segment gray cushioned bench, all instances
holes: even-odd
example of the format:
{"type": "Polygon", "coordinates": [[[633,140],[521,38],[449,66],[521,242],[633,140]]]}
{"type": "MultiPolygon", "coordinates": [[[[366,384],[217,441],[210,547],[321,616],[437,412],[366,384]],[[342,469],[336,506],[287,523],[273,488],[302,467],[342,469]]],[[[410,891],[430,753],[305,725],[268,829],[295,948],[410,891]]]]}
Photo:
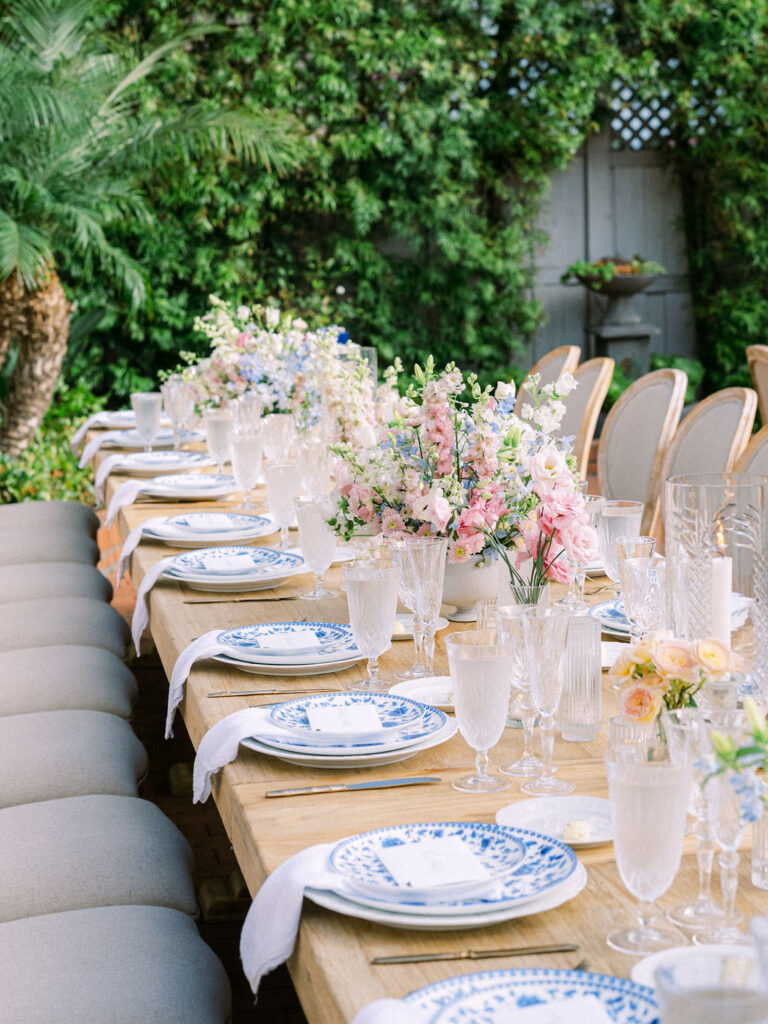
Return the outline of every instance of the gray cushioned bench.
{"type": "Polygon", "coordinates": [[[0,505],[0,532],[12,527],[24,527],[29,531],[38,534],[63,529],[79,531],[86,536],[95,537],[100,524],[97,516],[93,510],[80,502],[61,500],[35,501],[0,505]]]}
{"type": "MultiPolygon", "coordinates": [[[[95,566],[75,561],[0,564],[0,603],[46,598],[71,597],[82,597],[107,602],[112,599],[112,584],[95,566]]],[[[0,537],[3,528],[0,524],[0,537]]]]}
{"type": "Polygon", "coordinates": [[[0,651],[35,647],[42,648],[54,645],[89,645],[106,648],[122,658],[126,656],[130,634],[127,624],[115,609],[105,602],[89,598],[76,597],[72,598],[45,598],[0,605],[0,651]]]}

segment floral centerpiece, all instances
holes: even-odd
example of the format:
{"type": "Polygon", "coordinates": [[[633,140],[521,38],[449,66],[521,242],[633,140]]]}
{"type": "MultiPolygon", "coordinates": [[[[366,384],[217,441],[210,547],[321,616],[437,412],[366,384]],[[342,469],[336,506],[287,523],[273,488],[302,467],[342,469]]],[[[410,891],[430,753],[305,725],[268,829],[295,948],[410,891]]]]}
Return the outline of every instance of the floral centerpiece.
{"type": "MultiPolygon", "coordinates": [[[[377,442],[371,446],[338,445],[333,449],[342,461],[339,504],[331,525],[346,539],[362,528],[373,528],[388,537],[439,535],[449,537],[448,560],[453,563],[483,562],[500,554],[507,565],[513,586],[549,580],[570,581],[575,563],[589,561],[596,552],[596,538],[579,491],[567,444],[552,435],[564,413],[563,397],[576,385],[571,377],[539,389],[537,378],[525,385],[530,398],[520,417],[515,414],[515,385],[502,382],[482,390],[473,374],[466,381],[453,363],[437,373],[431,356],[423,368],[417,366],[403,397],[393,403],[391,422],[380,428],[377,442]]],[[[390,389],[399,368],[387,375],[390,389]]]]}
{"type": "Polygon", "coordinates": [[[744,709],[748,725],[749,739],[745,745],[737,746],[734,738],[714,729],[710,730],[710,737],[714,754],[712,763],[705,766],[709,771],[718,773],[730,770],[732,774],[731,783],[741,796],[741,813],[744,820],[754,822],[762,818],[768,808],[768,794],[765,781],[757,773],[764,773],[768,765],[768,722],[751,696],[744,698],[744,709]]]}
{"type": "Polygon", "coordinates": [[[737,668],[739,659],[729,648],[713,638],[691,641],[677,639],[667,632],[650,633],[639,643],[628,645],[610,669],[609,680],[619,690],[621,713],[627,717],[645,723],[651,723],[659,716],[663,708],[672,709],[695,705],[695,696],[707,682],[713,682],[725,677],[737,668]]]}

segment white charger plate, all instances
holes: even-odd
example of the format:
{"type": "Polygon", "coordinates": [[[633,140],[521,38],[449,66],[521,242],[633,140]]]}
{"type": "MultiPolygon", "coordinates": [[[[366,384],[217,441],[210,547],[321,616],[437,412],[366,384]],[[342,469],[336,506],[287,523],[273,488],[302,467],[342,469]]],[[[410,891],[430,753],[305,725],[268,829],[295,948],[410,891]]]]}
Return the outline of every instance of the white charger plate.
{"type": "Polygon", "coordinates": [[[635,963],[632,967],[630,974],[631,979],[639,984],[655,987],[655,971],[661,967],[669,967],[691,958],[701,957],[707,954],[746,961],[757,967],[756,950],[752,947],[745,945],[723,944],[707,944],[705,945],[689,945],[669,948],[647,956],[635,963]]]}
{"type": "Polygon", "coordinates": [[[571,796],[555,796],[524,799],[501,808],[496,814],[497,824],[529,829],[548,835],[574,848],[589,848],[610,842],[614,839],[609,800],[603,798],[575,795],[571,796]],[[576,819],[586,821],[590,830],[590,839],[582,841],[570,841],[563,839],[563,830],[566,824],[576,819]]]}
{"type": "Polygon", "coordinates": [[[390,688],[389,692],[428,704],[448,712],[454,712],[455,708],[452,699],[450,676],[439,676],[437,677],[427,677],[401,682],[390,688]]]}
{"type": "Polygon", "coordinates": [[[221,632],[217,640],[229,649],[225,652],[239,660],[260,664],[297,666],[303,664],[314,664],[326,662],[333,662],[360,655],[349,625],[343,622],[295,621],[265,623],[236,627],[221,632]],[[307,641],[306,645],[291,651],[270,646],[270,641],[306,629],[311,630],[315,636],[315,641],[307,641]]]}
{"type": "Polygon", "coordinates": [[[175,548],[190,549],[213,546],[223,546],[255,540],[278,532],[273,519],[269,514],[258,515],[227,513],[219,513],[222,517],[242,521],[239,530],[228,530],[220,533],[212,532],[195,532],[180,530],[174,526],[173,519],[187,517],[169,517],[164,524],[153,527],[145,528],[144,535],[147,539],[155,540],[175,548]],[[248,520],[253,521],[251,526],[246,525],[248,520]]]}
{"type": "MultiPolygon", "coordinates": [[[[413,615],[409,613],[398,613],[395,617],[396,626],[392,634],[392,641],[413,640],[413,615]]],[[[441,616],[437,619],[436,626],[436,632],[443,630],[449,625],[448,619],[441,616]]]]}
{"type": "Polygon", "coordinates": [[[335,673],[346,669],[364,659],[362,655],[337,661],[328,661],[320,663],[296,665],[271,665],[241,661],[224,654],[214,655],[214,660],[220,661],[225,664],[235,667],[241,671],[251,674],[279,677],[311,676],[335,673]]]}
{"type": "MultiPolygon", "coordinates": [[[[146,441],[140,438],[135,428],[130,428],[105,442],[107,445],[118,448],[137,449],[141,450],[147,448],[146,441]]],[[[150,447],[154,449],[173,448],[174,440],[172,429],[166,428],[161,428],[152,441],[150,447]]]]}
{"type": "Polygon", "coordinates": [[[239,491],[233,477],[225,474],[181,473],[176,475],[171,474],[157,476],[149,479],[142,489],[143,494],[151,497],[170,498],[178,501],[191,500],[202,500],[229,496],[239,491]]]}
{"type": "Polygon", "coordinates": [[[166,449],[155,451],[139,451],[129,454],[122,458],[115,468],[115,472],[141,477],[154,477],[161,473],[177,473],[211,467],[216,464],[206,453],[189,451],[178,451],[174,449],[166,449]]]}
{"type": "Polygon", "coordinates": [[[437,914],[417,916],[399,912],[394,906],[377,908],[366,906],[351,899],[326,890],[306,889],[304,895],[320,906],[346,915],[381,924],[409,930],[437,930],[450,931],[482,927],[539,913],[558,907],[576,896],[586,886],[588,872],[580,862],[569,878],[540,896],[525,903],[494,910],[468,914],[441,915],[437,914]]]}
{"type": "Polygon", "coordinates": [[[443,729],[421,742],[409,747],[397,750],[366,755],[357,754],[338,756],[284,752],[252,738],[241,739],[241,744],[258,752],[272,756],[291,764],[333,770],[343,770],[351,768],[377,767],[402,762],[422,751],[438,745],[452,737],[457,731],[457,723],[452,719],[448,719],[443,729]]]}

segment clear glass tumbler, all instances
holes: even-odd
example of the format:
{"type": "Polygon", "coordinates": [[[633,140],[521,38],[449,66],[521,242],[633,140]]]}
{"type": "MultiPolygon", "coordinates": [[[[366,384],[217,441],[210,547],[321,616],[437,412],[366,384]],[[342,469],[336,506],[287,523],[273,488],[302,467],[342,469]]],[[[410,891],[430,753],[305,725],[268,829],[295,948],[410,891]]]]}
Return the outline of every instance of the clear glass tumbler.
{"type": "Polygon", "coordinates": [[[135,427],[138,438],[144,444],[144,450],[148,452],[152,450],[152,444],[159,431],[162,409],[163,396],[161,392],[131,393],[131,402],[135,418],[135,427]]]}
{"type": "Polygon", "coordinates": [[[602,724],[602,677],[600,623],[589,615],[570,617],[562,665],[563,685],[557,712],[557,725],[564,740],[575,742],[583,742],[593,739],[599,734],[602,724]]]}
{"type": "Polygon", "coordinates": [[[642,502],[621,500],[607,500],[603,502],[597,528],[598,543],[605,573],[616,585],[620,582],[618,566],[618,555],[615,542],[620,538],[639,534],[644,505],[642,502]]]}
{"type": "Polygon", "coordinates": [[[219,473],[223,475],[225,466],[231,459],[231,449],[235,423],[234,416],[229,409],[220,407],[206,409],[203,414],[206,437],[206,446],[211,457],[216,461],[219,473]]]}
{"type": "Polygon", "coordinates": [[[233,473],[237,486],[243,493],[243,501],[239,510],[245,512],[251,512],[253,508],[251,500],[251,492],[258,482],[261,474],[262,452],[262,440],[259,432],[244,433],[236,431],[233,435],[231,441],[231,460],[233,473]]]}

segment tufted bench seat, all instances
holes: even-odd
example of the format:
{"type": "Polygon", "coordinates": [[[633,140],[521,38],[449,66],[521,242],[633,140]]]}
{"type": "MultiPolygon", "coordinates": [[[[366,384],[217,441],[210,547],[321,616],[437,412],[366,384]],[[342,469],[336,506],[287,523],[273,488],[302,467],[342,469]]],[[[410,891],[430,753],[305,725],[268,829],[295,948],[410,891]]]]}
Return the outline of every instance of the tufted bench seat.
{"type": "Polygon", "coordinates": [[[89,645],[106,648],[122,658],[126,656],[130,635],[127,625],[119,613],[106,602],[89,598],[76,597],[72,598],[45,598],[0,605],[0,651],[36,647],[40,649],[54,645],[89,645]]]}

